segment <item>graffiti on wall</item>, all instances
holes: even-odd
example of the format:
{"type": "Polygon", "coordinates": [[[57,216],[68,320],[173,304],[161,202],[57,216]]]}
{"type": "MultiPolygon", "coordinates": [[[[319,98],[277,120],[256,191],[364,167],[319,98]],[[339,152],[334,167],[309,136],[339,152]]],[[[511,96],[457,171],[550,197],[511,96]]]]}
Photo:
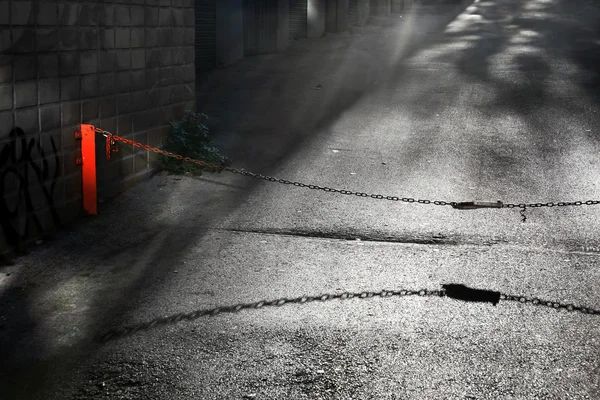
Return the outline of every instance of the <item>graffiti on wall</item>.
{"type": "Polygon", "coordinates": [[[55,196],[60,173],[60,162],[57,145],[53,136],[35,137],[27,137],[24,131],[17,126],[9,133],[9,141],[0,149],[0,214],[1,228],[8,245],[15,247],[21,246],[24,239],[31,236],[33,232],[41,233],[45,231],[43,212],[48,212],[51,217],[53,225],[60,226],[60,218],[55,205],[55,196]]]}

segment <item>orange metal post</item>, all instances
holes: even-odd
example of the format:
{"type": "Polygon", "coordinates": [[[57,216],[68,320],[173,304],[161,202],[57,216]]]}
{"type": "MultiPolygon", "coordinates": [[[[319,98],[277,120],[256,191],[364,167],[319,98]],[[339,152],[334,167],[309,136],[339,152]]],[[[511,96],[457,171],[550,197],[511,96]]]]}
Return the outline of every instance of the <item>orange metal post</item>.
{"type": "Polygon", "coordinates": [[[81,124],[80,132],[76,132],[76,137],[82,139],[81,147],[82,153],[82,157],[77,159],[77,163],[82,165],[83,208],[88,214],[97,215],[97,187],[95,138],[96,134],[94,126],[89,124],[81,124]]]}

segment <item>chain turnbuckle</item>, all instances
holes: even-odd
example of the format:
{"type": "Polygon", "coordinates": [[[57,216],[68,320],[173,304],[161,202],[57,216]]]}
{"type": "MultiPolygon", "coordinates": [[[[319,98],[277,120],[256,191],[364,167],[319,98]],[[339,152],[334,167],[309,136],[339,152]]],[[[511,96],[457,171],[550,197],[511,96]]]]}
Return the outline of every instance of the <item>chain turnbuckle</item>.
{"type": "Polygon", "coordinates": [[[471,202],[459,202],[451,206],[456,209],[462,210],[466,210],[486,208],[503,208],[504,204],[500,201],[494,202],[482,202],[475,201],[471,202]]]}

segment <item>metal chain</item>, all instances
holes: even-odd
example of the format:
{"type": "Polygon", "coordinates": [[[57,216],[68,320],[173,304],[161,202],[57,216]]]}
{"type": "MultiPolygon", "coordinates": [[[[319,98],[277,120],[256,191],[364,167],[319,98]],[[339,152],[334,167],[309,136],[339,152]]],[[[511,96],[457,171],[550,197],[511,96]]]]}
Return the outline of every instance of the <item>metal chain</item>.
{"type": "MultiPolygon", "coordinates": [[[[435,290],[423,289],[417,290],[403,289],[401,290],[383,290],[379,292],[364,291],[360,292],[348,292],[333,294],[323,294],[316,296],[305,296],[290,298],[285,297],[273,300],[263,300],[251,303],[241,303],[230,306],[224,306],[184,313],[179,313],[171,316],[155,319],[151,321],[111,330],[97,339],[101,342],[105,342],[132,335],[141,331],[146,331],[157,326],[171,324],[183,321],[191,321],[206,316],[214,316],[226,313],[235,313],[247,309],[261,309],[265,307],[278,307],[288,304],[304,304],[312,302],[323,302],[332,300],[369,299],[376,297],[387,298],[396,296],[401,297],[411,296],[428,297],[446,297],[446,290],[435,290]]],[[[521,296],[500,293],[500,300],[513,301],[523,304],[527,303],[552,308],[558,310],[562,309],[572,312],[594,315],[600,315],[600,310],[556,302],[521,296]]]]}
{"type": "MultiPolygon", "coordinates": [[[[224,170],[233,173],[257,179],[316,190],[347,195],[352,195],[360,197],[409,203],[426,204],[431,204],[439,206],[449,206],[460,209],[487,208],[491,206],[488,202],[484,207],[473,203],[464,203],[451,201],[418,199],[406,197],[401,197],[367,193],[321,186],[283,179],[251,172],[241,169],[233,168],[221,165],[212,164],[147,145],[124,138],[95,127],[95,131],[109,137],[113,141],[121,142],[139,148],[157,153],[183,161],[193,163],[206,168],[211,172],[220,172],[224,170]],[[469,204],[468,208],[463,206],[469,204]]],[[[528,208],[576,206],[589,205],[596,205],[600,204],[600,200],[589,200],[585,201],[533,203],[494,203],[491,208],[519,208],[523,222],[526,222],[525,210],[528,208]]]]}

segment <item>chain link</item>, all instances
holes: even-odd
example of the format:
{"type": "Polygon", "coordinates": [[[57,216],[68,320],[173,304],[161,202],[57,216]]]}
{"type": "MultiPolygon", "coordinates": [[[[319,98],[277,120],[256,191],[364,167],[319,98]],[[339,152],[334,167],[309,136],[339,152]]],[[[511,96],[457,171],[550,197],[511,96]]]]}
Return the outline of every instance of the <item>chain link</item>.
{"type": "MultiPolygon", "coordinates": [[[[271,300],[263,300],[251,303],[241,303],[229,306],[222,306],[209,309],[198,310],[187,313],[181,313],[126,327],[111,330],[97,339],[101,342],[105,342],[132,335],[141,331],[146,331],[157,326],[177,323],[183,321],[190,321],[207,316],[214,316],[227,313],[234,313],[244,310],[256,310],[268,307],[280,307],[286,304],[305,304],[315,302],[322,302],[334,300],[365,299],[370,299],[375,297],[388,298],[396,296],[401,297],[413,296],[426,297],[446,297],[446,290],[418,289],[420,290],[402,289],[400,290],[384,290],[377,292],[366,291],[360,292],[347,292],[331,294],[322,294],[315,296],[303,296],[291,298],[282,298],[271,300]]],[[[519,296],[500,293],[500,299],[502,300],[548,307],[558,310],[562,309],[573,312],[594,315],[600,315],[600,310],[584,307],[523,296],[519,296]]]]}
{"type": "MultiPolygon", "coordinates": [[[[124,138],[95,127],[95,131],[109,137],[111,141],[118,141],[139,148],[183,161],[196,164],[205,168],[211,172],[220,172],[224,170],[232,173],[267,181],[327,192],[360,197],[399,202],[441,206],[450,206],[458,209],[462,203],[450,201],[419,199],[404,197],[391,196],[340,189],[287,180],[251,172],[241,169],[233,168],[221,165],[212,164],[147,145],[124,138]]],[[[534,203],[508,203],[504,204],[500,203],[495,208],[519,208],[523,222],[526,220],[525,212],[526,208],[555,207],[577,206],[588,205],[596,205],[600,204],[600,200],[588,200],[586,201],[534,203]]]]}

